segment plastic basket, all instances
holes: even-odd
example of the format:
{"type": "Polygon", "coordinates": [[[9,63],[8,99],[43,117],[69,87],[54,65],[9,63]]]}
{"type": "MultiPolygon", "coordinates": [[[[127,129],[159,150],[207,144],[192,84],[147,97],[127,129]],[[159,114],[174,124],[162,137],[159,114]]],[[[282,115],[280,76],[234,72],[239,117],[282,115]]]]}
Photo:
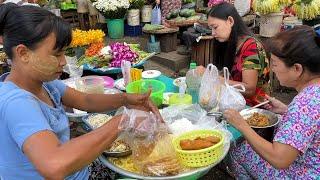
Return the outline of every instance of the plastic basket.
{"type": "Polygon", "coordinates": [[[150,88],[151,90],[151,100],[158,106],[162,105],[163,99],[163,94],[166,88],[165,84],[163,82],[156,80],[137,80],[139,81],[135,81],[128,84],[126,88],[127,93],[136,93],[140,94],[143,93],[147,93],[150,88]]]}
{"type": "Polygon", "coordinates": [[[127,24],[125,24],[125,35],[128,36],[135,37],[133,36],[138,36],[142,35],[142,27],[141,25],[135,26],[131,26],[127,24]]]}
{"type": "Polygon", "coordinates": [[[191,131],[183,134],[173,139],[173,145],[176,152],[178,158],[182,164],[188,167],[201,167],[210,165],[219,160],[219,159],[223,154],[223,145],[224,137],[220,131],[214,130],[194,130],[196,131],[191,131]],[[186,139],[194,139],[198,137],[203,137],[201,138],[208,137],[209,136],[216,136],[220,138],[220,142],[210,147],[204,149],[198,150],[182,150],[180,146],[180,141],[186,139]]]}

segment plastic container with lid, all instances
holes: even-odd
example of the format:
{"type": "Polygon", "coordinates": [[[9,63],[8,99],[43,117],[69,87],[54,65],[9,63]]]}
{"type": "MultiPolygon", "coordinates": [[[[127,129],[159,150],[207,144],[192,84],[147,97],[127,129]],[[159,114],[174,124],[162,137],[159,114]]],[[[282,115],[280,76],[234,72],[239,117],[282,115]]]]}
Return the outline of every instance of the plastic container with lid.
{"type": "Polygon", "coordinates": [[[188,105],[192,104],[192,96],[188,94],[184,94],[174,93],[176,94],[172,94],[169,99],[169,105],[188,105]]]}

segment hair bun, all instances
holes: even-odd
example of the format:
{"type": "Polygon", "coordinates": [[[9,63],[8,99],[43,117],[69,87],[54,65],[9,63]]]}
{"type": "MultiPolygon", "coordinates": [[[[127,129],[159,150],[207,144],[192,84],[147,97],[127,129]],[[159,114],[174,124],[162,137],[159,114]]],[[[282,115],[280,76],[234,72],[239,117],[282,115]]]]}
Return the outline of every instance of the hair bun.
{"type": "Polygon", "coordinates": [[[13,3],[3,3],[5,4],[1,4],[0,7],[0,35],[3,35],[6,22],[6,18],[8,13],[13,9],[18,7],[19,6],[13,3]]]}

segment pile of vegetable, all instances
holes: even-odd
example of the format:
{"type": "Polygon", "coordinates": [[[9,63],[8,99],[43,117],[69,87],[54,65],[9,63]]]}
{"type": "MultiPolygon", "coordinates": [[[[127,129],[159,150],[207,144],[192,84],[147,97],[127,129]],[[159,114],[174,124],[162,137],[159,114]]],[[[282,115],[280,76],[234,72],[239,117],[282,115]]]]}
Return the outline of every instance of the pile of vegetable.
{"type": "Polygon", "coordinates": [[[197,15],[196,16],[196,12],[195,9],[187,8],[183,8],[185,9],[178,10],[174,10],[166,16],[166,19],[169,20],[179,21],[190,20],[199,20],[201,16],[197,15]]]}
{"type": "Polygon", "coordinates": [[[132,63],[133,65],[138,63],[140,62],[150,55],[150,53],[145,52],[141,50],[139,44],[130,44],[115,42],[117,43],[112,43],[108,46],[104,46],[103,43],[101,43],[91,44],[86,50],[85,55],[82,56],[78,61],[78,66],[82,65],[87,64],[96,68],[111,67],[121,67],[121,62],[124,61],[128,61],[132,63]]]}

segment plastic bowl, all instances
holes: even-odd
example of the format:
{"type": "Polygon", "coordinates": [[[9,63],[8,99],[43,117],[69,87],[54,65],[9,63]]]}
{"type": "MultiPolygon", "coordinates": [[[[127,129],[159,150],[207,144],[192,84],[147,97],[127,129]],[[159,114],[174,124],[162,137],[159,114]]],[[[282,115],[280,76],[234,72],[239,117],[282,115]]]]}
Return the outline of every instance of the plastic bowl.
{"type": "Polygon", "coordinates": [[[163,94],[166,88],[165,84],[163,82],[156,80],[137,80],[139,81],[135,81],[128,84],[126,88],[127,93],[136,93],[140,94],[147,93],[150,88],[152,90],[151,95],[151,100],[158,106],[162,105],[163,99],[163,94]]]}
{"type": "Polygon", "coordinates": [[[79,79],[75,82],[76,86],[76,87],[79,91],[91,94],[104,94],[104,79],[98,76],[87,76],[79,79]]]}

